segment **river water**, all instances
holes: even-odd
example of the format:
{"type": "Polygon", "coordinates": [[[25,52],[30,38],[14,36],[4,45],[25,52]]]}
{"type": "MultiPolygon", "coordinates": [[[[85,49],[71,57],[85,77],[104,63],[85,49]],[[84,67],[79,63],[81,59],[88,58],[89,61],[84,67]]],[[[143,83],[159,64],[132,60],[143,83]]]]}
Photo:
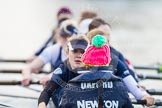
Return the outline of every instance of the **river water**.
{"type": "MultiPolygon", "coordinates": [[[[111,44],[116,48],[122,52],[134,65],[148,65],[150,66],[162,61],[162,52],[161,48],[162,44],[162,14],[161,10],[162,0],[142,0],[138,1],[128,0],[99,0],[65,0],[67,1],[59,0],[0,0],[0,39],[0,58],[4,58],[11,59],[9,58],[25,59],[31,56],[42,44],[50,35],[52,30],[56,25],[55,21],[56,21],[55,15],[60,6],[70,6],[74,13],[74,19],[78,21],[80,12],[86,9],[95,10],[98,14],[112,25],[112,31],[111,44]]],[[[35,97],[39,97],[39,92],[33,91],[23,87],[19,86],[0,86],[0,94],[6,94],[22,96],[35,97]]],[[[0,101],[16,106],[16,108],[24,108],[37,108],[37,100],[31,99],[14,98],[4,97],[0,97],[0,101]]],[[[162,85],[161,81],[148,80],[144,80],[139,82],[149,88],[154,88],[162,90],[162,85]]],[[[0,69],[5,68],[10,69],[14,69],[16,68],[21,69],[27,65],[21,64],[10,64],[0,63],[0,69]]],[[[21,75],[9,74],[0,74],[1,80],[9,79],[16,80],[21,80],[21,75]]],[[[153,71],[138,71],[139,73],[150,74],[158,74],[153,71]]],[[[41,90],[43,88],[40,86],[32,86],[33,88],[41,90]]]]}

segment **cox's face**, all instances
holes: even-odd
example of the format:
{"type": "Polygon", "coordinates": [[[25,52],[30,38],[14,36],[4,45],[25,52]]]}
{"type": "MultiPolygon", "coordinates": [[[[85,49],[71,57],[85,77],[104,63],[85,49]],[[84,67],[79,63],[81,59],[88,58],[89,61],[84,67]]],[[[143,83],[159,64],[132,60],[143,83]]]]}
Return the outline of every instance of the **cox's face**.
{"type": "Polygon", "coordinates": [[[69,50],[67,53],[67,55],[69,59],[70,64],[72,68],[73,69],[78,68],[82,66],[82,63],[81,58],[84,52],[84,50],[82,49],[75,49],[73,50],[69,50]]]}

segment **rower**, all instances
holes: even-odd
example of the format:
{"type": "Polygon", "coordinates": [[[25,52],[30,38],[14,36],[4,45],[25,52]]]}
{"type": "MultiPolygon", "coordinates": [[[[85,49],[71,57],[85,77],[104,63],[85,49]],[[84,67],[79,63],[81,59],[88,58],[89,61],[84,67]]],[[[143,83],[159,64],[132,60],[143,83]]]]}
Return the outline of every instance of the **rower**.
{"type": "MultiPolygon", "coordinates": [[[[111,25],[103,20],[104,19],[98,18],[94,18],[93,20],[89,25],[89,31],[94,30],[92,29],[98,28],[105,33],[104,34],[104,35],[108,41],[109,42],[110,41],[111,31],[111,25]]],[[[129,71],[130,73],[137,82],[138,82],[138,78],[136,74],[133,70],[128,67],[126,60],[122,53],[117,50],[110,45],[110,49],[113,54],[117,56],[116,57],[122,61],[129,71]]]]}
{"type": "MultiPolygon", "coordinates": [[[[39,73],[39,72],[45,64],[50,63],[51,63],[52,67],[52,70],[56,69],[61,63],[62,62],[67,59],[65,51],[63,47],[67,43],[67,39],[72,36],[75,36],[77,33],[77,29],[74,22],[70,20],[66,20],[68,21],[65,21],[61,24],[60,29],[57,34],[58,41],[57,44],[48,47],[35,59],[34,59],[27,68],[23,69],[22,73],[23,77],[22,84],[25,86],[29,85],[29,83],[31,79],[31,73],[39,73]]],[[[45,85],[46,81],[48,81],[51,77],[52,74],[49,74],[41,79],[40,82],[41,84],[45,85]]]]}
{"type": "Polygon", "coordinates": [[[96,12],[89,10],[85,10],[81,12],[79,23],[79,33],[83,34],[87,34],[88,32],[88,27],[91,22],[92,22],[93,18],[96,18],[98,16],[96,12]]]}
{"type": "Polygon", "coordinates": [[[37,50],[33,56],[28,59],[28,61],[30,61],[34,60],[34,58],[40,55],[47,46],[48,48],[48,46],[56,43],[56,35],[55,37],[56,33],[60,27],[61,23],[67,20],[72,18],[73,14],[69,7],[64,6],[62,7],[58,10],[56,17],[57,19],[57,25],[55,29],[53,31],[51,35],[47,40],[42,46],[42,47],[37,50]]]}
{"type": "Polygon", "coordinates": [[[103,36],[99,35],[96,35],[92,40],[92,45],[87,48],[85,52],[82,56],[82,61],[85,67],[85,70],[78,71],[76,72],[82,74],[78,76],[69,81],[69,83],[64,87],[63,91],[63,95],[60,102],[59,107],[60,108],[66,108],[64,107],[73,108],[101,108],[133,108],[132,104],[129,98],[127,90],[124,85],[122,81],[119,77],[114,76],[113,73],[114,73],[111,67],[110,63],[112,60],[109,46],[106,44],[106,40],[103,36]]]}
{"type": "Polygon", "coordinates": [[[47,105],[50,98],[51,96],[52,98],[54,103],[56,107],[57,108],[58,106],[59,100],[61,93],[60,95],[60,90],[63,86],[62,87],[63,83],[61,84],[56,83],[57,81],[61,81],[61,80],[67,83],[69,80],[79,75],[76,71],[75,69],[76,69],[82,66],[81,57],[88,45],[88,40],[85,36],[80,35],[73,37],[71,37],[68,41],[68,42],[66,51],[68,59],[61,64],[53,73],[51,80],[47,83],[38,100],[38,104],[39,108],[46,108],[46,104],[47,105]]]}
{"type": "MultiPolygon", "coordinates": [[[[113,54],[115,53],[111,53],[111,56],[112,60],[110,64],[112,65],[112,69],[114,70],[114,74],[119,77],[122,78],[122,79],[128,90],[136,99],[146,99],[147,101],[147,106],[153,105],[154,103],[154,98],[147,93],[144,89],[139,86],[135,80],[130,74],[128,69],[121,60],[118,60],[120,59],[113,54]]],[[[100,29],[95,29],[91,31],[87,34],[88,39],[89,38],[91,44],[92,42],[92,40],[94,36],[98,34],[102,35],[106,38],[106,42],[108,45],[108,41],[105,35],[104,36],[104,32],[100,29]]],[[[110,50],[111,52],[111,49],[110,50]]]]}

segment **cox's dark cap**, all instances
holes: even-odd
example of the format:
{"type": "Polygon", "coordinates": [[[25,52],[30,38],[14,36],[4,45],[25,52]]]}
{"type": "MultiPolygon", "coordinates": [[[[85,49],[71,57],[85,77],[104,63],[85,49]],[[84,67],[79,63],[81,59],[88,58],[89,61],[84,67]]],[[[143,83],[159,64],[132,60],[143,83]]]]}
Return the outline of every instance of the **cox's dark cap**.
{"type": "Polygon", "coordinates": [[[77,39],[79,40],[73,40],[68,43],[68,46],[69,50],[80,49],[85,50],[88,46],[88,42],[87,41],[82,39],[77,39]]]}

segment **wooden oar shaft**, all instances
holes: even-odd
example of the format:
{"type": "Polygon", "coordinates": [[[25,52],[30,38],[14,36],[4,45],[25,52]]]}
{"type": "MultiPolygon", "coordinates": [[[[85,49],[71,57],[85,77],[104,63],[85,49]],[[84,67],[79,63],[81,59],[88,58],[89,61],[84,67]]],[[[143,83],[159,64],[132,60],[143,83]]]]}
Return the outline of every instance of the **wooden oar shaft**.
{"type": "MultiPolygon", "coordinates": [[[[21,81],[9,80],[2,80],[4,81],[0,81],[0,85],[21,85],[21,81]]],[[[40,84],[40,82],[38,81],[31,81],[30,84],[40,84]]]]}
{"type": "MultiPolygon", "coordinates": [[[[20,69],[2,69],[1,71],[0,69],[0,73],[22,73],[22,70],[20,69]]],[[[48,74],[49,72],[41,70],[39,73],[44,73],[48,74]]]]}

